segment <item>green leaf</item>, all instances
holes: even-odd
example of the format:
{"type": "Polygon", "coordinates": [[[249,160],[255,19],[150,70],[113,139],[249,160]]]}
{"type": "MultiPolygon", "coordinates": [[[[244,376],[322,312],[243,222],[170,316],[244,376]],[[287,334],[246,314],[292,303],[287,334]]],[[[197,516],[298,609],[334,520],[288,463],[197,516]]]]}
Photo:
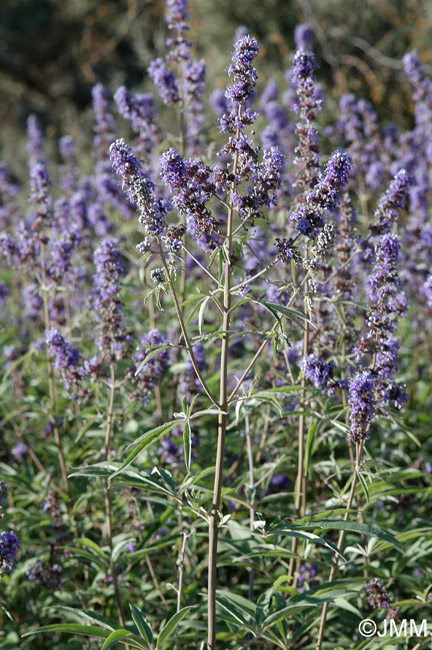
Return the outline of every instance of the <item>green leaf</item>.
{"type": "Polygon", "coordinates": [[[309,430],[306,444],[304,464],[304,474],[307,476],[309,465],[313,443],[319,426],[319,422],[315,422],[309,430]]]}
{"type": "Polygon", "coordinates": [[[190,610],[194,609],[194,606],[187,606],[180,610],[170,618],[166,624],[161,630],[158,639],[157,644],[157,648],[160,648],[162,645],[175,631],[180,622],[183,620],[190,610]]]}
{"type": "Polygon", "coordinates": [[[135,605],[131,604],[130,606],[132,618],[137,627],[138,630],[143,639],[151,646],[153,642],[153,635],[151,627],[147,618],[143,612],[135,605]]]}
{"type": "Polygon", "coordinates": [[[104,552],[97,543],[90,539],[85,537],[84,537],[76,541],[78,542],[89,548],[99,555],[108,565],[108,559],[104,552]]]}
{"type": "Polygon", "coordinates": [[[117,463],[109,462],[96,463],[96,464],[81,468],[69,475],[70,477],[77,476],[82,476],[104,478],[111,478],[115,476],[113,480],[113,486],[129,486],[144,489],[150,489],[167,495],[174,496],[175,490],[171,491],[165,487],[166,486],[153,476],[145,474],[142,475],[136,471],[132,470],[121,470],[121,466],[117,463]]]}
{"type": "Polygon", "coordinates": [[[145,449],[161,439],[161,437],[179,425],[179,420],[175,420],[159,426],[147,432],[133,443],[127,448],[134,447],[133,451],[129,455],[118,470],[110,477],[113,478],[119,474],[132,463],[135,458],[145,449]]]}
{"type": "Polygon", "coordinates": [[[106,650],[112,646],[118,641],[126,638],[131,636],[131,632],[127,630],[123,629],[119,629],[112,632],[106,639],[101,648],[101,650],[106,650]]]}
{"type": "Polygon", "coordinates": [[[191,472],[190,471],[191,459],[191,448],[192,450],[191,441],[191,430],[189,422],[185,422],[184,427],[183,435],[184,449],[185,462],[187,473],[191,472]]]}
{"type": "Polygon", "coordinates": [[[326,520],[308,524],[303,523],[302,526],[316,528],[338,530],[343,530],[373,536],[390,543],[400,548],[403,548],[402,544],[392,535],[381,528],[375,525],[366,524],[358,522],[350,521],[326,520]]]}
{"type": "Polygon", "coordinates": [[[316,607],[317,603],[312,602],[296,604],[290,605],[272,614],[265,619],[263,623],[263,629],[269,628],[277,624],[293,614],[294,613],[306,607],[316,607]]]}
{"type": "Polygon", "coordinates": [[[22,635],[23,637],[48,632],[62,632],[93,637],[105,638],[109,636],[110,632],[109,631],[96,626],[92,626],[70,623],[65,623],[63,624],[59,624],[47,625],[22,635]]]}
{"type": "Polygon", "coordinates": [[[266,535],[266,539],[274,536],[281,535],[291,537],[297,537],[301,539],[304,539],[310,542],[325,546],[330,549],[336,553],[345,561],[346,561],[340,550],[335,545],[316,535],[305,531],[301,531],[293,528],[294,529],[284,530],[285,529],[270,532],[266,535]]]}
{"type": "Polygon", "coordinates": [[[303,321],[307,322],[311,325],[316,329],[316,327],[302,312],[298,310],[293,308],[289,308],[277,303],[260,301],[268,310],[272,312],[275,311],[283,315],[290,320],[292,320],[298,324],[304,329],[304,327],[301,323],[297,323],[299,319],[303,321]]]}
{"type": "Polygon", "coordinates": [[[93,610],[88,610],[76,609],[71,607],[65,606],[57,606],[53,607],[47,607],[47,609],[53,609],[57,610],[59,609],[78,617],[81,619],[83,618],[88,621],[92,624],[100,624],[102,627],[110,632],[113,631],[118,623],[114,620],[110,619],[92,611],[93,610]]]}
{"type": "Polygon", "coordinates": [[[139,374],[147,363],[153,358],[163,351],[172,347],[171,343],[166,345],[160,346],[150,352],[139,365],[137,368],[135,372],[135,377],[139,374]]]}

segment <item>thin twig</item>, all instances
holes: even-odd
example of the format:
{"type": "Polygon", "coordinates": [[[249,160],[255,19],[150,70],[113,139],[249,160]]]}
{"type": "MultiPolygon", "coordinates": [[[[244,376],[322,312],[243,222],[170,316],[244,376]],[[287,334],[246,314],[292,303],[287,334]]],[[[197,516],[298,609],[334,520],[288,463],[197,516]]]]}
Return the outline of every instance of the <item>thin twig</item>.
{"type": "MultiPolygon", "coordinates": [[[[254,463],[252,445],[252,441],[249,418],[248,414],[246,412],[245,419],[245,427],[247,451],[249,471],[250,506],[250,529],[252,533],[254,531],[255,511],[255,495],[254,472],[254,463]]],[[[253,602],[253,587],[254,579],[252,561],[249,570],[249,582],[248,597],[251,602],[253,602]]]]}
{"type": "MultiPolygon", "coordinates": [[[[126,626],[120,591],[115,567],[112,556],[113,552],[112,525],[111,494],[110,495],[111,480],[108,478],[104,480],[105,486],[104,494],[105,494],[106,535],[109,551],[109,564],[113,585],[119,620],[122,627],[126,626]]],[[[109,463],[111,456],[112,436],[114,417],[115,391],[115,364],[112,360],[110,364],[110,374],[109,397],[106,426],[105,439],[105,461],[109,463]]]]}
{"type": "MultiPolygon", "coordinates": [[[[164,255],[161,255],[165,272],[173,299],[182,334],[183,336],[190,359],[198,378],[202,385],[205,392],[213,404],[219,409],[219,405],[217,401],[213,396],[205,381],[205,380],[197,363],[193,350],[184,322],[181,310],[169,268],[164,255]]],[[[163,250],[160,242],[158,239],[161,251],[163,250]]]]}
{"type": "MultiPolygon", "coordinates": [[[[179,554],[177,565],[178,567],[178,577],[177,600],[177,611],[178,613],[181,609],[183,590],[184,561],[187,538],[189,537],[189,533],[183,532],[183,540],[179,554]]],[[[179,628],[177,625],[175,632],[175,642],[173,650],[178,650],[178,642],[179,628]]]]}

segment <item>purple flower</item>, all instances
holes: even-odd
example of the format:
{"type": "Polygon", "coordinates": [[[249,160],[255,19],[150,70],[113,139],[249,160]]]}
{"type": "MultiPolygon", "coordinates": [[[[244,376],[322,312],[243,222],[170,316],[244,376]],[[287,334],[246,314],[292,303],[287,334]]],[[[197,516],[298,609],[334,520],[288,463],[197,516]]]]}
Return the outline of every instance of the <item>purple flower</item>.
{"type": "Polygon", "coordinates": [[[233,78],[233,83],[227,87],[225,95],[227,99],[241,104],[253,96],[257,78],[257,74],[255,69],[252,65],[252,61],[255,59],[259,52],[259,45],[255,38],[248,35],[239,39],[234,45],[234,52],[232,58],[232,63],[228,68],[228,75],[233,78]]]}
{"type": "Polygon", "coordinates": [[[64,573],[62,567],[57,564],[52,564],[50,563],[44,564],[38,560],[32,567],[27,570],[26,574],[28,579],[33,582],[35,581],[39,582],[41,586],[51,591],[54,591],[60,588],[64,582],[64,573]]]}
{"type": "Polygon", "coordinates": [[[76,399],[80,400],[88,395],[87,391],[83,390],[81,386],[82,381],[86,374],[82,366],[79,365],[81,357],[79,351],[66,341],[59,331],[53,328],[46,334],[46,341],[50,356],[54,361],[54,369],[60,372],[64,385],[72,400],[76,399]]]}
{"type": "Polygon", "coordinates": [[[305,583],[307,583],[308,587],[311,588],[318,586],[318,581],[314,579],[319,573],[319,568],[317,565],[313,565],[309,562],[301,563],[299,571],[298,590],[302,594],[305,590],[305,583]]]}
{"type": "Polygon", "coordinates": [[[297,104],[295,108],[299,114],[299,121],[296,125],[296,130],[299,141],[294,162],[297,167],[297,185],[304,189],[311,189],[318,174],[320,159],[318,139],[318,132],[314,124],[317,114],[321,109],[322,103],[318,96],[315,80],[315,71],[317,66],[313,53],[300,49],[295,54],[293,58],[293,64],[290,74],[290,78],[296,89],[297,97],[297,104]]]}
{"type": "Polygon", "coordinates": [[[52,185],[50,178],[44,163],[39,162],[31,168],[30,173],[31,192],[30,201],[31,201],[37,204],[37,217],[32,225],[33,229],[40,229],[43,223],[47,221],[50,216],[51,197],[50,192],[52,185]]]}
{"type": "Polygon", "coordinates": [[[167,213],[168,207],[161,199],[156,199],[154,193],[154,186],[148,175],[144,174],[139,163],[123,139],[117,139],[110,147],[110,157],[112,166],[116,173],[120,175],[122,179],[122,186],[126,191],[130,199],[140,210],[140,224],[144,226],[146,233],[158,236],[162,234],[166,228],[165,218],[167,213]]]}
{"type": "MultiPolygon", "coordinates": [[[[136,389],[132,396],[135,399],[140,399],[147,402],[155,387],[161,383],[168,368],[170,357],[170,353],[169,348],[165,348],[149,360],[134,379],[136,385],[136,389]]],[[[169,339],[155,328],[144,336],[141,340],[141,346],[132,357],[137,369],[151,351],[169,344],[169,339]]]]}
{"type": "Polygon", "coordinates": [[[135,95],[128,92],[123,85],[116,92],[114,96],[119,111],[124,118],[130,121],[133,131],[139,135],[136,150],[142,156],[149,157],[152,153],[154,148],[160,141],[161,137],[160,130],[156,123],[156,105],[154,95],[150,93],[135,95]]]}
{"type": "Polygon", "coordinates": [[[27,458],[29,454],[29,450],[27,445],[24,443],[17,443],[12,450],[12,454],[16,459],[19,463],[20,462],[25,458],[27,458]]]}
{"type": "Polygon", "coordinates": [[[125,269],[117,241],[110,239],[104,239],[99,245],[95,251],[93,259],[96,267],[94,278],[94,298],[93,305],[100,323],[100,337],[96,343],[107,361],[123,358],[130,338],[125,331],[122,318],[122,312],[123,306],[120,295],[121,285],[121,279],[125,274],[125,269]]]}
{"type": "Polygon", "coordinates": [[[327,363],[322,358],[318,357],[314,354],[310,354],[302,360],[301,366],[306,378],[312,382],[316,388],[321,388],[327,385],[333,378],[333,371],[335,366],[334,362],[327,363]]]}
{"type": "Polygon", "coordinates": [[[129,551],[131,553],[135,553],[137,549],[137,545],[135,541],[131,541],[126,544],[125,545],[125,549],[129,551]]]}
{"type": "Polygon", "coordinates": [[[20,546],[18,538],[14,532],[10,531],[5,531],[0,534],[0,579],[5,570],[11,571],[14,563],[17,559],[16,557],[20,546]]]}
{"type": "Polygon", "coordinates": [[[371,374],[365,371],[357,374],[350,383],[349,388],[350,421],[351,425],[351,437],[354,442],[358,443],[368,439],[369,425],[376,411],[375,386],[375,380],[371,374]]]}
{"type": "Polygon", "coordinates": [[[422,291],[426,298],[427,302],[429,308],[432,309],[432,274],[427,277],[427,278],[422,287],[422,291]]]}
{"type": "Polygon", "coordinates": [[[348,180],[351,169],[351,160],[347,154],[337,151],[331,158],[325,169],[321,174],[313,190],[306,195],[306,205],[302,205],[297,211],[291,213],[290,220],[295,222],[300,233],[315,240],[322,231],[324,224],[323,212],[326,210],[334,212],[340,200],[341,191],[346,184],[348,180]]]}
{"type": "Polygon", "coordinates": [[[110,108],[110,98],[109,94],[103,85],[99,83],[92,88],[93,108],[96,120],[94,129],[96,133],[94,141],[94,145],[96,152],[96,157],[101,161],[105,160],[109,145],[114,140],[116,131],[116,124],[110,108]]]}
{"type": "Polygon", "coordinates": [[[148,68],[148,72],[156,86],[163,102],[168,105],[175,104],[180,100],[179,92],[176,79],[174,74],[167,66],[163,59],[159,58],[151,62],[148,68]]]}
{"type": "Polygon", "coordinates": [[[28,139],[27,146],[29,162],[29,167],[31,168],[40,163],[44,165],[47,163],[44,154],[44,145],[42,131],[38,120],[35,115],[30,115],[27,120],[27,133],[28,139]]]}
{"type": "Polygon", "coordinates": [[[66,197],[70,198],[77,189],[77,176],[78,174],[74,140],[71,136],[66,135],[61,138],[59,142],[59,149],[63,164],[60,167],[62,189],[65,193],[66,197]]]}
{"type": "Polygon", "coordinates": [[[160,157],[160,174],[163,181],[174,194],[172,201],[177,210],[191,219],[196,226],[195,232],[196,236],[218,232],[217,222],[207,207],[207,203],[216,194],[216,188],[211,176],[212,170],[202,164],[200,160],[186,160],[172,147],[160,157]]]}
{"type": "Polygon", "coordinates": [[[210,96],[210,102],[213,109],[216,114],[220,117],[226,113],[228,113],[228,103],[223,90],[219,89],[214,89],[210,96]]]}
{"type": "Polygon", "coordinates": [[[296,25],[294,32],[294,37],[296,48],[299,50],[311,51],[313,34],[311,29],[309,25],[305,23],[296,25]]]}
{"type": "Polygon", "coordinates": [[[3,510],[7,507],[8,503],[8,492],[7,487],[4,481],[0,479],[0,518],[3,518],[4,514],[3,515],[3,510]]]}
{"type": "Polygon", "coordinates": [[[20,187],[12,181],[12,177],[5,163],[0,160],[0,226],[2,229],[13,224],[19,215],[19,209],[15,199],[20,187]]]}
{"type": "Polygon", "coordinates": [[[368,603],[372,609],[382,608],[388,610],[387,618],[395,618],[398,614],[399,609],[391,608],[392,597],[386,588],[383,581],[377,578],[374,578],[365,585],[368,603]]]}
{"type": "Polygon", "coordinates": [[[345,153],[337,150],[330,159],[324,171],[320,176],[317,183],[312,192],[307,195],[307,200],[308,204],[318,207],[323,210],[327,210],[331,212],[335,212],[340,200],[340,191],[347,185],[351,172],[352,166],[350,157],[345,153]]]}
{"type": "Polygon", "coordinates": [[[401,169],[392,180],[386,193],[381,199],[377,208],[374,214],[374,223],[369,225],[369,227],[373,234],[384,234],[389,232],[393,224],[397,218],[406,201],[412,181],[405,169],[401,169]]]}

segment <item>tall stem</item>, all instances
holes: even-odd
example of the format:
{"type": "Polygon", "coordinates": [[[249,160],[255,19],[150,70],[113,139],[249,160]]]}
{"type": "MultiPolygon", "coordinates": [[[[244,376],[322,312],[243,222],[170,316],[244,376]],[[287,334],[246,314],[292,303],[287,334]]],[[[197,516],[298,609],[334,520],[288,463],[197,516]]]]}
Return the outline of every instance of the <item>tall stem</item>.
{"type": "MultiPolygon", "coordinates": [[[[254,469],[254,465],[252,443],[252,439],[250,427],[249,417],[246,413],[245,420],[245,426],[249,474],[250,503],[250,529],[252,533],[254,531],[255,511],[255,492],[254,469]]],[[[252,563],[249,569],[249,584],[248,597],[250,601],[253,601],[253,589],[254,579],[252,563]]]]}
{"type": "MultiPolygon", "coordinates": [[[[106,525],[106,538],[109,550],[109,564],[114,590],[115,599],[118,612],[119,622],[123,628],[125,625],[125,621],[120,590],[118,583],[115,567],[112,556],[113,552],[111,495],[110,492],[111,481],[108,477],[105,481],[105,503],[106,525]]],[[[109,397],[105,436],[105,461],[109,462],[111,457],[112,437],[114,418],[115,388],[115,364],[111,361],[110,368],[110,376],[109,397]]]]}
{"type": "MultiPolygon", "coordinates": [[[[41,246],[41,263],[42,285],[42,294],[44,314],[45,332],[48,333],[50,329],[50,321],[49,306],[47,288],[47,282],[45,252],[45,245],[42,241],[41,246]]],[[[58,455],[63,484],[70,501],[70,489],[65,461],[63,451],[60,433],[54,418],[53,419],[53,428],[55,441],[58,451],[58,455]]],[[[48,345],[46,341],[46,353],[48,377],[49,391],[51,410],[55,412],[56,404],[56,396],[54,384],[54,375],[48,345]]]]}
{"type": "MultiPolygon", "coordinates": [[[[177,601],[177,611],[178,613],[181,609],[183,590],[184,559],[185,559],[186,542],[189,535],[185,532],[183,534],[183,539],[179,554],[178,561],[178,578],[177,601]]],[[[175,633],[175,639],[174,650],[178,650],[178,643],[179,629],[177,625],[175,633]]]]}
{"type": "MultiPolygon", "coordinates": [[[[348,520],[352,506],[358,481],[358,477],[360,466],[360,461],[364,446],[364,442],[356,443],[356,452],[355,471],[353,477],[347,504],[347,510],[344,516],[344,521],[348,520]]],[[[325,601],[323,608],[321,617],[316,650],[321,650],[325,629],[327,616],[329,607],[329,603],[325,601]]],[[[329,582],[332,582],[335,578],[337,573],[339,561],[339,555],[335,553],[329,577],[329,582]]],[[[337,546],[342,552],[346,534],[346,530],[341,530],[339,534],[337,546]]]]}
{"type": "MultiPolygon", "coordinates": [[[[209,522],[209,555],[208,578],[208,633],[207,646],[208,650],[216,650],[216,595],[217,573],[218,515],[220,507],[223,472],[223,465],[227,423],[228,395],[228,374],[229,340],[231,297],[231,266],[233,231],[235,181],[233,181],[227,218],[226,247],[227,247],[224,268],[223,307],[222,335],[220,369],[220,389],[219,398],[220,408],[223,412],[218,415],[218,436],[213,498],[209,522]]],[[[233,175],[236,175],[238,163],[238,152],[236,151],[234,156],[233,167],[233,175]]],[[[236,139],[239,139],[241,129],[237,128],[236,139]]],[[[239,108],[239,118],[242,110],[240,103],[239,108]]]]}
{"type": "MultiPolygon", "coordinates": [[[[300,383],[302,388],[301,411],[299,418],[298,427],[298,463],[296,488],[295,509],[297,517],[305,514],[306,508],[306,499],[307,479],[304,471],[305,449],[305,418],[304,411],[306,407],[306,377],[304,372],[300,383]]],[[[289,564],[289,575],[293,577],[293,585],[296,589],[299,576],[299,563],[297,559],[292,557],[289,564]]],[[[309,347],[309,321],[306,319],[303,340],[303,358],[307,358],[309,347]]],[[[296,555],[298,547],[298,538],[294,537],[291,546],[291,552],[296,555]]],[[[307,299],[305,296],[304,303],[304,313],[307,314],[307,299]]]]}

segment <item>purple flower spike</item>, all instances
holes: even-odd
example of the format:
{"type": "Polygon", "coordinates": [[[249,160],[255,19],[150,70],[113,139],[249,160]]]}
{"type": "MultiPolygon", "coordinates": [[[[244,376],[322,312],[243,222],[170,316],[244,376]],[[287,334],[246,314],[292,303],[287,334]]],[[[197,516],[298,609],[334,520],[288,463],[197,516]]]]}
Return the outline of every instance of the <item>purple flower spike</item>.
{"type": "Polygon", "coordinates": [[[401,169],[392,180],[386,193],[381,199],[374,215],[374,223],[369,226],[373,234],[382,234],[390,232],[391,227],[396,220],[407,199],[412,180],[405,169],[401,169]]]}
{"type": "Polygon", "coordinates": [[[5,570],[11,571],[17,555],[20,546],[18,538],[14,532],[10,531],[6,531],[0,534],[0,579],[5,570]]]}
{"type": "Polygon", "coordinates": [[[252,66],[252,62],[259,52],[259,45],[255,38],[248,35],[243,37],[234,44],[234,53],[232,59],[232,63],[228,68],[228,75],[233,78],[233,84],[228,86],[225,94],[226,98],[234,102],[240,103],[244,102],[253,96],[256,84],[257,76],[256,69],[252,66]]]}
{"type": "Polygon", "coordinates": [[[54,361],[54,369],[61,373],[64,386],[69,393],[70,399],[81,401],[84,397],[89,396],[87,392],[81,388],[81,384],[86,374],[85,370],[79,364],[81,357],[79,351],[66,341],[57,329],[53,328],[46,334],[46,341],[50,356],[54,361]]]}
{"type": "Polygon", "coordinates": [[[354,442],[358,443],[368,439],[369,425],[376,411],[375,386],[375,381],[371,374],[367,372],[363,372],[356,375],[351,382],[349,386],[349,398],[351,431],[351,437],[354,442]]]}
{"type": "Polygon", "coordinates": [[[294,32],[294,38],[297,50],[303,49],[302,50],[310,51],[311,50],[313,34],[311,29],[309,25],[305,23],[296,25],[294,32]]]}
{"type": "Polygon", "coordinates": [[[163,59],[159,58],[151,62],[148,68],[149,74],[156,86],[163,102],[168,105],[176,104],[180,99],[177,83],[174,73],[169,69],[163,59]]]}

